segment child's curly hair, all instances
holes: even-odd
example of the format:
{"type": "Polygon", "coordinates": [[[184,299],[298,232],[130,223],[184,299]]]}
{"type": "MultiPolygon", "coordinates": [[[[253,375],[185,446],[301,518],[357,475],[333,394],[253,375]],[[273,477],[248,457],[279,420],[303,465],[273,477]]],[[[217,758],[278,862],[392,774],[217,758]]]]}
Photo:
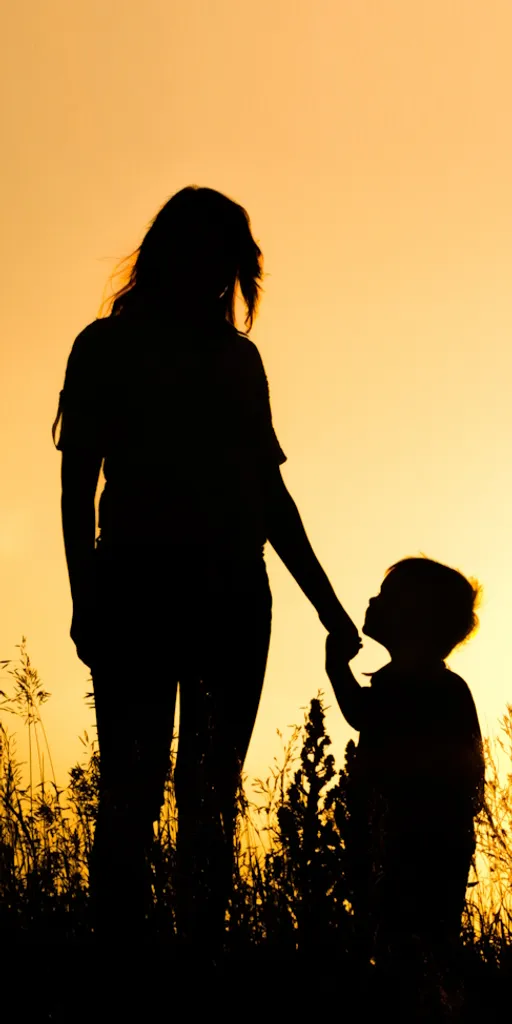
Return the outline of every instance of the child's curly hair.
{"type": "Polygon", "coordinates": [[[475,610],[480,602],[482,590],[478,582],[471,578],[467,578],[457,570],[422,555],[418,557],[407,557],[397,562],[387,570],[386,575],[399,573],[418,591],[425,597],[425,611],[436,649],[443,658],[474,634],[478,627],[479,621],[475,610]]]}

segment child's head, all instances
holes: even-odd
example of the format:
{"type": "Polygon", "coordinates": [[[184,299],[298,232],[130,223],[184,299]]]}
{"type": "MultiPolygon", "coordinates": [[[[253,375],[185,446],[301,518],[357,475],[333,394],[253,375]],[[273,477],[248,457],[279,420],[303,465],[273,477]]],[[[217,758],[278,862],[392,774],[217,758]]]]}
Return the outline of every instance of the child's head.
{"type": "Polygon", "coordinates": [[[478,624],[475,609],[480,590],[476,583],[465,578],[460,572],[426,557],[411,557],[399,561],[388,569],[379,594],[370,600],[363,628],[364,633],[387,648],[392,656],[402,651],[414,649],[426,655],[442,659],[473,633],[478,624]]]}

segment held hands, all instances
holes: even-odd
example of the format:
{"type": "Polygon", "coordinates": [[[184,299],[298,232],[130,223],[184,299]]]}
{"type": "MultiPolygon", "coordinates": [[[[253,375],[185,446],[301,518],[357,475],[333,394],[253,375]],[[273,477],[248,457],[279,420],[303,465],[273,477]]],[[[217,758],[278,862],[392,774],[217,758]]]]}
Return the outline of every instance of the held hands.
{"type": "Polygon", "coordinates": [[[346,671],[349,663],[356,655],[363,644],[357,635],[357,649],[353,642],[348,643],[344,635],[340,632],[332,632],[327,636],[326,643],[326,671],[329,678],[333,681],[346,671]]]}
{"type": "Polygon", "coordinates": [[[320,616],[322,623],[330,634],[327,640],[327,646],[332,645],[334,657],[346,664],[355,657],[361,648],[362,644],[357,628],[341,605],[340,603],[329,616],[320,616]]]}

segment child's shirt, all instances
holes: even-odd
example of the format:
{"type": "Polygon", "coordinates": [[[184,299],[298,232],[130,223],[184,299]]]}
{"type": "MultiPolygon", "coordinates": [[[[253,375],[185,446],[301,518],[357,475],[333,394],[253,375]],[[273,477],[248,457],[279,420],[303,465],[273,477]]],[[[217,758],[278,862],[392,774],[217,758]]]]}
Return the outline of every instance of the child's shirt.
{"type": "Polygon", "coordinates": [[[436,832],[471,843],[474,834],[473,820],[483,803],[484,765],[480,727],[474,701],[466,682],[441,662],[413,675],[396,671],[391,662],[372,676],[371,686],[361,689],[361,729],[357,751],[355,781],[362,802],[384,816],[387,832],[431,835],[436,832]]]}
{"type": "Polygon", "coordinates": [[[274,432],[266,376],[256,345],[228,324],[216,325],[209,337],[202,337],[157,320],[129,318],[121,315],[93,321],[75,340],[68,362],[60,404],[62,419],[58,448],[65,451],[81,449],[102,456],[105,486],[100,499],[99,520],[102,542],[109,544],[195,544],[236,545],[251,551],[260,550],[266,540],[265,515],[260,475],[265,464],[282,464],[286,459],[274,432]]]}

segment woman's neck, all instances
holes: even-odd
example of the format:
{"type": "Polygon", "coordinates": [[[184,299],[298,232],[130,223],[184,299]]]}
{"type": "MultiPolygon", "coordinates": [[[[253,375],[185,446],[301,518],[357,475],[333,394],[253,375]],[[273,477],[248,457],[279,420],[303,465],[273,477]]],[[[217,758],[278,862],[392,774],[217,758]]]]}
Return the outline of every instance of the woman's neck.
{"type": "Polygon", "coordinates": [[[170,296],[152,300],[149,306],[152,315],[168,322],[172,322],[192,331],[226,324],[224,308],[219,304],[190,300],[177,296],[170,296]]]}

